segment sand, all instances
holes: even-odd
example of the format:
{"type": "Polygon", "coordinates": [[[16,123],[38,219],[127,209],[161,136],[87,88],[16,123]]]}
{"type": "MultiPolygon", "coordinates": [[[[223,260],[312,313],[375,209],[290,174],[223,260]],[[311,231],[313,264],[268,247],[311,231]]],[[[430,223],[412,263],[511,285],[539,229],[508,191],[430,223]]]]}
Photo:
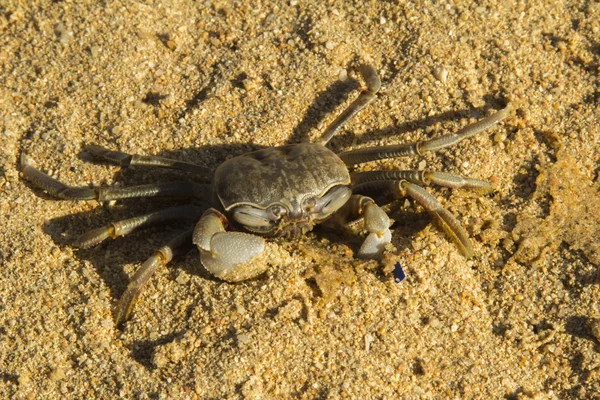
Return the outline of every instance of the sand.
{"type": "Polygon", "coordinates": [[[600,168],[600,2],[564,1],[415,2],[277,1],[149,1],[145,2],[5,1],[0,2],[0,227],[0,397],[21,399],[88,398],[164,399],[271,398],[600,398],[600,168]],[[233,285],[219,281],[203,270],[196,249],[156,272],[137,305],[134,316],[121,330],[114,327],[111,308],[138,266],[182,227],[154,228],[83,251],[71,246],[78,234],[113,221],[171,204],[167,201],[129,201],[112,205],[54,200],[21,178],[19,159],[24,152],[38,168],[71,185],[123,185],[177,179],[177,173],[93,164],[82,146],[92,143],[128,152],[167,156],[214,168],[223,160],[258,148],[296,142],[307,136],[314,138],[356,96],[360,83],[355,67],[369,62],[381,73],[382,85],[378,100],[344,128],[331,144],[333,150],[409,142],[449,133],[511,103],[517,111],[503,123],[452,148],[415,159],[393,159],[365,164],[361,169],[432,169],[492,181],[497,191],[481,197],[463,190],[428,188],[461,221],[472,238],[475,256],[467,261],[417,204],[402,201],[390,209],[394,247],[383,264],[354,259],[361,239],[321,230],[278,247],[278,263],[259,279],[233,285]],[[389,267],[399,261],[408,278],[396,284],[389,267]]]}

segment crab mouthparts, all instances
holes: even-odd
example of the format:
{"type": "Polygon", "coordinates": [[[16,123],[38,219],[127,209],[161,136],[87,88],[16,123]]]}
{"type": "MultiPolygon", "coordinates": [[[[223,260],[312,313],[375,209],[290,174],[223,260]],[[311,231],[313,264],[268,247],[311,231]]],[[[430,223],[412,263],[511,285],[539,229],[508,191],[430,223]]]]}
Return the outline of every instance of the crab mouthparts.
{"type": "Polygon", "coordinates": [[[275,234],[275,236],[289,238],[295,238],[305,234],[313,229],[315,222],[311,220],[301,220],[288,223],[281,227],[275,234]]]}

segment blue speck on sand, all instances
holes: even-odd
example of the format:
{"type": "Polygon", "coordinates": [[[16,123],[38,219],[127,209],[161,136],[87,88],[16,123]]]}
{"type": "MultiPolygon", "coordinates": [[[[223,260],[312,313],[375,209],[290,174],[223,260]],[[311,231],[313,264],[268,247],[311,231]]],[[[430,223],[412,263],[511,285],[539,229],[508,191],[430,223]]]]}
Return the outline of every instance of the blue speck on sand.
{"type": "Polygon", "coordinates": [[[396,262],[394,266],[394,272],[393,270],[394,279],[395,283],[401,283],[406,277],[406,275],[401,266],[400,262],[396,262]]]}

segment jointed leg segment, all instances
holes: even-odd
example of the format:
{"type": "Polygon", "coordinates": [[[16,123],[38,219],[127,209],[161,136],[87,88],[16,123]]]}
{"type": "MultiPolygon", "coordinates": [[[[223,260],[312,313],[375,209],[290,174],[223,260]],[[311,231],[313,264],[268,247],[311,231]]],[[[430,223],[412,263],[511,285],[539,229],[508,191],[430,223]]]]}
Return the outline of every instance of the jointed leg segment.
{"type": "Polygon", "coordinates": [[[354,150],[342,153],[338,156],[348,165],[355,165],[360,163],[389,158],[419,155],[426,151],[434,151],[454,145],[465,139],[469,138],[487,129],[507,117],[511,111],[510,105],[505,108],[471,125],[464,127],[455,133],[444,135],[440,137],[425,141],[404,144],[354,150]]]}
{"type": "Polygon", "coordinates": [[[471,243],[468,235],[464,229],[455,217],[439,203],[435,197],[419,186],[406,181],[399,181],[395,183],[399,197],[404,197],[408,196],[416,201],[427,210],[434,220],[452,240],[464,256],[468,258],[472,257],[473,251],[471,243]]]}
{"type": "Polygon", "coordinates": [[[365,107],[376,99],[376,93],[380,90],[381,82],[379,76],[373,67],[369,65],[363,65],[358,68],[366,84],[366,88],[362,90],[358,98],[345,109],[323,132],[319,144],[326,145],[339,129],[365,107]]]}
{"type": "Polygon", "coordinates": [[[460,188],[471,189],[481,194],[490,193],[494,189],[489,182],[449,173],[425,171],[407,170],[390,170],[388,171],[378,171],[356,172],[351,174],[353,186],[360,192],[360,186],[365,183],[380,181],[388,181],[405,180],[415,184],[427,185],[436,184],[443,187],[454,188],[460,188]]]}
{"type": "Polygon", "coordinates": [[[167,244],[159,249],[149,258],[143,264],[135,273],[119,301],[114,314],[114,321],[117,326],[129,319],[134,306],[143,288],[158,267],[166,265],[177,254],[186,252],[191,246],[191,241],[193,230],[189,230],[176,237],[167,244]]]}
{"type": "Polygon", "coordinates": [[[201,208],[193,205],[183,205],[185,206],[174,207],[143,215],[138,216],[120,221],[112,222],[107,226],[94,229],[87,232],[78,238],[75,242],[75,246],[84,249],[89,248],[98,244],[110,237],[114,239],[120,236],[124,236],[135,231],[174,220],[183,220],[181,219],[196,221],[200,218],[202,212],[201,208]]]}
{"type": "Polygon", "coordinates": [[[212,169],[191,163],[155,156],[151,156],[132,154],[109,150],[97,145],[88,145],[84,148],[93,155],[111,162],[124,168],[132,166],[153,167],[157,167],[175,169],[194,173],[205,177],[206,181],[211,181],[212,169]]]}
{"type": "Polygon", "coordinates": [[[37,186],[45,190],[53,196],[61,199],[72,200],[90,200],[107,201],[133,198],[156,197],[196,198],[205,200],[207,191],[207,185],[191,182],[174,182],[150,184],[127,187],[108,187],[90,188],[69,186],[47,175],[28,164],[26,156],[22,154],[21,161],[23,174],[25,178],[37,186]]]}

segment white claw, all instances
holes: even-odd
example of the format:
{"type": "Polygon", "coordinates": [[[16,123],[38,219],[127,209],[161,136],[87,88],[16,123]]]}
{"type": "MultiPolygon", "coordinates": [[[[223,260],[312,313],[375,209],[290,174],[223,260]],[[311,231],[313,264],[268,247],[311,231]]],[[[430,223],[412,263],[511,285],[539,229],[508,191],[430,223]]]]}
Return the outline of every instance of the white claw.
{"type": "Polygon", "coordinates": [[[208,209],[197,223],[193,235],[193,242],[198,246],[201,256],[201,262],[208,271],[215,276],[226,281],[235,282],[253,278],[265,271],[267,267],[267,260],[269,253],[264,251],[266,243],[263,238],[242,232],[227,232],[223,224],[226,219],[221,213],[213,209],[208,209]]]}
{"type": "Polygon", "coordinates": [[[370,233],[365,239],[358,252],[357,257],[364,259],[379,259],[384,251],[386,244],[391,242],[392,235],[390,230],[387,228],[381,233],[370,233]]]}
{"type": "Polygon", "coordinates": [[[240,232],[220,232],[214,234],[210,240],[210,250],[205,250],[200,247],[201,257],[201,261],[204,266],[210,273],[219,278],[227,281],[236,282],[252,278],[257,276],[266,270],[267,266],[266,262],[261,259],[265,248],[265,241],[260,237],[240,232]]]}

